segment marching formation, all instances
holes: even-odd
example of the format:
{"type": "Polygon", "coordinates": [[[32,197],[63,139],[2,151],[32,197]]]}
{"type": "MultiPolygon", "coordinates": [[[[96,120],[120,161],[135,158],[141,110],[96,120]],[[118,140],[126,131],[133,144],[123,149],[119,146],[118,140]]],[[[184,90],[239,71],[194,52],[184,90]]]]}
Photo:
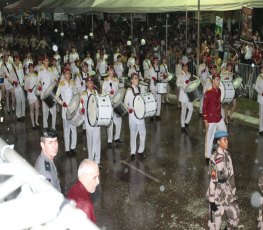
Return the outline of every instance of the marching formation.
{"type": "MultiPolygon", "coordinates": [[[[186,133],[190,124],[193,112],[193,104],[197,99],[200,103],[199,115],[204,119],[205,135],[205,145],[204,154],[206,163],[209,164],[211,178],[207,193],[207,197],[210,203],[209,208],[211,215],[209,222],[210,229],[220,229],[222,216],[225,212],[228,219],[228,230],[237,227],[239,220],[239,211],[235,196],[234,172],[231,158],[228,152],[227,127],[233,119],[232,115],[237,105],[237,98],[244,95],[244,87],[242,83],[242,78],[232,72],[232,62],[224,63],[219,72],[216,64],[208,64],[206,52],[201,55],[202,62],[197,69],[197,77],[189,72],[188,62],[183,59],[178,60],[176,67],[175,75],[169,72],[166,57],[160,59],[147,53],[143,61],[132,53],[126,62],[118,49],[114,55],[114,63],[108,64],[106,54],[102,52],[97,54],[94,61],[88,51],[83,61],[75,48],[70,53],[66,53],[62,59],[56,51],[52,58],[45,55],[38,58],[39,63],[35,64],[29,53],[22,62],[20,56],[11,57],[9,51],[4,52],[1,61],[0,83],[1,87],[1,103],[7,114],[15,111],[17,122],[24,122],[26,115],[26,98],[29,105],[29,115],[33,130],[41,128],[45,129],[51,127],[55,133],[56,127],[57,113],[61,113],[64,135],[64,151],[68,157],[76,155],[77,143],[77,128],[80,127],[86,137],[88,159],[95,162],[98,166],[102,167],[100,160],[101,148],[101,128],[107,129],[107,147],[111,149],[113,145],[121,145],[122,121],[128,113],[130,136],[130,160],[145,159],[145,148],[146,132],[145,119],[149,118],[151,122],[164,122],[161,118],[162,104],[169,101],[170,82],[176,82],[177,89],[179,89],[178,101],[181,108],[180,128],[182,133],[186,133]],[[42,114],[42,125],[39,119],[39,114],[42,114]],[[49,125],[49,116],[51,116],[51,125],[49,125]],[[212,146],[216,146],[215,153],[212,146]],[[139,133],[139,144],[137,137],[139,133]]],[[[261,72],[258,77],[255,88],[258,94],[258,101],[260,105],[260,115],[259,134],[263,135],[263,66],[259,66],[261,72]]],[[[44,156],[38,160],[37,165],[43,164],[44,156]]],[[[46,169],[50,170],[53,160],[46,169]]],[[[56,187],[60,189],[56,181],[56,187]]]]}

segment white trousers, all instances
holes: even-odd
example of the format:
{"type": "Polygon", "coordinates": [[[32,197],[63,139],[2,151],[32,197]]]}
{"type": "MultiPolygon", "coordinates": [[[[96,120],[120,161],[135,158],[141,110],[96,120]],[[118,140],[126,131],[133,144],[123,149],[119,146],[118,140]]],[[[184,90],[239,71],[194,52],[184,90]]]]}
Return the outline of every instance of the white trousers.
{"type": "MultiPolygon", "coordinates": [[[[76,148],[77,140],[77,133],[76,126],[72,124],[69,120],[63,119],[63,125],[64,137],[65,151],[69,151],[71,148],[72,150],[76,148]],[[70,140],[71,138],[71,142],[70,144],[70,140]]],[[[56,106],[53,107],[56,108],[56,106]]]]}
{"type": "Polygon", "coordinates": [[[55,105],[51,108],[50,109],[44,101],[42,101],[42,105],[43,119],[43,128],[47,128],[48,126],[48,122],[49,112],[51,113],[52,117],[52,128],[55,129],[56,123],[56,107],[55,105]]]}
{"type": "Polygon", "coordinates": [[[144,120],[142,123],[141,121],[137,122],[134,120],[129,118],[130,137],[130,142],[131,154],[135,154],[136,152],[137,146],[136,141],[137,143],[137,136],[139,132],[139,144],[138,153],[140,153],[144,152],[145,146],[146,130],[144,120]]]}
{"type": "Polygon", "coordinates": [[[260,132],[263,131],[263,104],[259,104],[259,130],[260,132]]]}
{"type": "Polygon", "coordinates": [[[108,143],[112,143],[113,137],[113,125],[115,125],[115,131],[114,140],[116,140],[120,138],[120,135],[122,123],[122,117],[120,117],[114,113],[113,116],[113,121],[109,127],[107,129],[108,139],[108,143]]]}
{"type": "Polygon", "coordinates": [[[193,113],[193,104],[190,102],[186,102],[188,103],[181,103],[181,127],[185,127],[185,123],[187,123],[187,125],[190,121],[193,113]],[[187,111],[188,108],[188,113],[187,111]]]}
{"type": "Polygon", "coordinates": [[[86,132],[87,144],[88,154],[88,158],[98,164],[100,164],[101,146],[101,134],[100,127],[91,127],[88,123],[88,121],[86,121],[85,124],[86,132]]]}
{"type": "Polygon", "coordinates": [[[225,123],[223,119],[222,119],[217,123],[208,123],[208,128],[206,133],[205,142],[205,156],[206,158],[210,158],[211,157],[213,144],[214,139],[214,135],[217,130],[222,130],[227,131],[227,128],[225,123]]]}
{"type": "Polygon", "coordinates": [[[25,95],[23,91],[22,90],[21,88],[20,90],[19,90],[15,92],[16,104],[16,117],[18,118],[25,117],[26,101],[25,95]]]}
{"type": "Polygon", "coordinates": [[[157,94],[157,92],[152,91],[153,95],[157,102],[157,109],[156,116],[160,116],[161,108],[162,94],[157,94]]]}

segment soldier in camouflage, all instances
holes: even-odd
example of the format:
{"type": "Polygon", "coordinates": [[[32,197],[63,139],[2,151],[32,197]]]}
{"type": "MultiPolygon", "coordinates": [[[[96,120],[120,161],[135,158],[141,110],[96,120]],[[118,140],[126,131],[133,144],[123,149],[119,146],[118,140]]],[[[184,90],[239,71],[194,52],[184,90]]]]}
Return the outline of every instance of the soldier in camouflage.
{"type": "Polygon", "coordinates": [[[216,151],[212,155],[210,159],[209,165],[210,181],[209,186],[207,192],[207,198],[209,201],[209,220],[208,225],[210,230],[220,230],[222,221],[222,216],[225,214],[227,218],[227,225],[224,229],[235,229],[238,225],[239,220],[240,212],[238,205],[236,202],[236,189],[234,176],[234,172],[231,158],[230,154],[227,150],[228,146],[228,138],[227,140],[228,133],[225,131],[216,131],[214,138],[214,142],[216,145],[216,151]]]}

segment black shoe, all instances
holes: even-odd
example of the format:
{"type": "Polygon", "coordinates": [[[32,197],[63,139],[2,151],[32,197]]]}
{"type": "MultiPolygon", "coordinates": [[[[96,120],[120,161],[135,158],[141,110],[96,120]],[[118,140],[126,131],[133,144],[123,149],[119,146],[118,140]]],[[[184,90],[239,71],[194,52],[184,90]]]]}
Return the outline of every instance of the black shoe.
{"type": "Polygon", "coordinates": [[[7,113],[10,114],[10,110],[7,110],[7,113]]]}
{"type": "Polygon", "coordinates": [[[72,155],[76,155],[77,154],[75,150],[76,149],[71,149],[71,153],[72,155]]]}
{"type": "Polygon", "coordinates": [[[186,133],[186,129],[187,128],[183,127],[181,128],[181,132],[182,132],[186,133]]]}
{"type": "Polygon", "coordinates": [[[233,122],[233,119],[229,116],[227,117],[229,121],[233,122]]]}
{"type": "Polygon", "coordinates": [[[18,120],[16,121],[22,122],[22,118],[20,117],[16,119],[18,120]]]}
{"type": "Polygon", "coordinates": [[[153,122],[154,121],[154,117],[150,117],[150,121],[153,122]]]}
{"type": "Polygon", "coordinates": [[[121,143],[123,142],[119,139],[113,141],[116,143],[122,144],[121,143]]]}
{"type": "Polygon", "coordinates": [[[36,127],[34,126],[32,126],[32,130],[36,130],[36,127]]]}
{"type": "Polygon", "coordinates": [[[202,113],[199,113],[199,117],[202,117],[203,116],[202,113]]]}
{"type": "Polygon", "coordinates": [[[71,155],[72,157],[72,152],[70,151],[65,151],[66,155],[70,157],[71,155]]]}
{"type": "Polygon", "coordinates": [[[131,154],[131,157],[130,157],[132,161],[135,160],[135,154],[131,154]]]}
{"type": "Polygon", "coordinates": [[[185,127],[189,128],[187,127],[189,127],[189,123],[185,123],[185,127]]]}
{"type": "Polygon", "coordinates": [[[82,132],[84,134],[86,134],[86,129],[83,129],[82,132]]]}
{"type": "Polygon", "coordinates": [[[143,159],[147,158],[146,157],[143,152],[142,153],[138,153],[139,156],[143,159]]]}
{"type": "Polygon", "coordinates": [[[25,117],[21,117],[21,122],[25,122],[25,117]]]}
{"type": "Polygon", "coordinates": [[[112,143],[108,143],[108,148],[111,149],[112,147],[112,143]]]}
{"type": "Polygon", "coordinates": [[[156,120],[159,121],[161,120],[161,117],[160,116],[156,116],[156,120]]]}
{"type": "Polygon", "coordinates": [[[210,158],[205,158],[205,162],[207,166],[209,166],[210,158]]]}
{"type": "Polygon", "coordinates": [[[40,125],[39,127],[39,124],[35,124],[36,129],[39,129],[40,125]]]}
{"type": "Polygon", "coordinates": [[[263,135],[263,131],[261,131],[260,130],[259,135],[263,135]]]}

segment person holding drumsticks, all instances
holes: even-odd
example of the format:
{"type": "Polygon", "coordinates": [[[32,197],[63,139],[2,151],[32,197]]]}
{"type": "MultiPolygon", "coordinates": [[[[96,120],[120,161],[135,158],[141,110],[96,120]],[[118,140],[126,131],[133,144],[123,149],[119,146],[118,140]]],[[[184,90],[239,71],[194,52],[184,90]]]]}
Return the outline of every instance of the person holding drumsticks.
{"type": "Polygon", "coordinates": [[[144,119],[138,119],[135,115],[134,113],[133,102],[136,95],[140,94],[140,90],[138,86],[139,78],[138,74],[134,72],[131,76],[131,82],[132,86],[127,89],[125,97],[124,102],[128,109],[129,114],[129,118],[130,138],[130,143],[131,153],[130,151],[131,160],[134,160],[135,158],[137,143],[136,143],[138,132],[140,138],[139,145],[138,154],[143,160],[145,157],[144,153],[145,145],[146,131],[144,119]]]}
{"type": "MultiPolygon", "coordinates": [[[[104,81],[102,87],[102,94],[107,94],[113,97],[119,88],[119,82],[118,78],[115,77],[115,73],[114,68],[113,66],[109,66],[108,71],[108,76],[104,81]]],[[[111,148],[112,146],[113,134],[113,124],[115,124],[116,132],[115,130],[114,141],[116,143],[120,144],[123,142],[120,140],[120,136],[122,121],[122,117],[119,116],[114,112],[112,124],[107,128],[108,140],[108,148],[111,148]]]]}
{"type": "Polygon", "coordinates": [[[216,73],[215,72],[212,76],[212,86],[206,91],[204,95],[203,110],[202,109],[203,118],[205,125],[206,132],[205,141],[205,153],[206,163],[208,164],[211,156],[214,137],[216,130],[220,130],[227,131],[227,129],[224,121],[222,117],[221,108],[221,92],[219,87],[220,83],[220,75],[216,73]]]}
{"type": "MultiPolygon", "coordinates": [[[[76,126],[68,120],[67,121],[66,116],[67,108],[70,102],[77,90],[75,87],[75,82],[71,78],[71,72],[70,68],[65,68],[63,72],[64,72],[64,80],[63,80],[59,83],[58,88],[56,94],[56,98],[60,98],[58,97],[61,96],[62,100],[59,100],[59,104],[63,105],[62,106],[62,113],[63,125],[64,135],[65,153],[69,156],[76,155],[76,151],[75,150],[77,142],[77,133],[76,126]],[[70,138],[70,134],[71,132],[71,136],[70,138]],[[71,144],[70,142],[71,139],[71,144]]],[[[83,113],[85,112],[83,111],[79,111],[83,113]]]]}
{"type": "Polygon", "coordinates": [[[261,65],[259,69],[260,69],[260,73],[257,78],[256,82],[255,89],[258,94],[257,99],[258,104],[259,102],[259,135],[263,135],[263,65],[261,65]]]}

